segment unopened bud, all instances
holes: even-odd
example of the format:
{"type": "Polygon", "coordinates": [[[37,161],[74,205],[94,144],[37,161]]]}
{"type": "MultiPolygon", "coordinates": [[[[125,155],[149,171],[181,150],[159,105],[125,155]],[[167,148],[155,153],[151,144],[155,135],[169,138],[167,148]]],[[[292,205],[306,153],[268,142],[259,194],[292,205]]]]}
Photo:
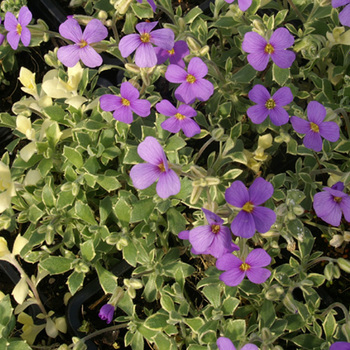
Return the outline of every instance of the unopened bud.
{"type": "Polygon", "coordinates": [[[126,238],[122,238],[117,242],[116,247],[119,250],[121,250],[128,245],[128,240],[126,238]]]}
{"type": "Polygon", "coordinates": [[[135,289],[141,289],[143,286],[142,281],[138,279],[133,278],[132,277],[129,281],[131,287],[135,289]]]}
{"type": "Polygon", "coordinates": [[[223,136],[225,131],[224,130],[224,129],[220,127],[221,128],[218,128],[214,129],[211,133],[212,136],[215,141],[220,141],[220,140],[223,136]]]}
{"type": "Polygon", "coordinates": [[[344,240],[343,236],[337,234],[333,236],[329,243],[332,246],[336,248],[340,247],[343,244],[344,240]]]}
{"type": "Polygon", "coordinates": [[[199,186],[193,186],[193,187],[190,199],[190,204],[196,204],[200,197],[202,192],[203,188],[199,186]]]}
{"type": "Polygon", "coordinates": [[[296,217],[294,213],[290,212],[288,212],[287,217],[288,220],[291,221],[296,219],[296,217]]]}
{"type": "Polygon", "coordinates": [[[302,206],[298,205],[297,205],[293,207],[293,213],[298,216],[302,215],[304,212],[304,208],[302,206]]]}
{"type": "Polygon", "coordinates": [[[207,175],[207,171],[203,168],[198,166],[191,166],[191,168],[190,169],[193,175],[200,178],[203,177],[205,177],[207,175]]]}
{"type": "Polygon", "coordinates": [[[199,56],[205,56],[209,51],[209,47],[210,46],[206,45],[204,47],[199,50],[199,56]]]}
{"type": "Polygon", "coordinates": [[[296,305],[295,306],[295,301],[291,294],[292,293],[287,293],[285,297],[283,299],[283,303],[288,310],[294,314],[296,314],[298,313],[298,309],[296,305]]]}
{"type": "Polygon", "coordinates": [[[136,64],[130,63],[126,63],[125,66],[126,70],[127,70],[133,73],[138,74],[142,71],[140,69],[136,64]]]}
{"type": "Polygon", "coordinates": [[[219,179],[215,177],[206,177],[205,179],[207,183],[207,186],[215,186],[220,184],[220,179],[219,179]]]}
{"type": "Polygon", "coordinates": [[[326,266],[324,270],[324,274],[325,278],[329,281],[332,281],[333,277],[333,269],[334,265],[333,262],[329,262],[326,266]]]}
{"type": "Polygon", "coordinates": [[[187,37],[186,40],[187,43],[190,50],[194,52],[200,51],[201,47],[197,40],[191,37],[187,37]]]}
{"type": "Polygon", "coordinates": [[[108,15],[106,11],[102,10],[101,9],[98,13],[98,19],[102,20],[106,20],[108,17],[108,15]]]}
{"type": "Polygon", "coordinates": [[[343,258],[338,258],[337,261],[339,268],[348,273],[350,273],[350,261],[343,258]]]}

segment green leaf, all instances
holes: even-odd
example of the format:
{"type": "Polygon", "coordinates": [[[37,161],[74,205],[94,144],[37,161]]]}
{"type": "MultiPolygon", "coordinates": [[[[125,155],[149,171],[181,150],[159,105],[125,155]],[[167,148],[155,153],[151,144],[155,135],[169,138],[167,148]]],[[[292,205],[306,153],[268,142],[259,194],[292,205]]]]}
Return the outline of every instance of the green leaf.
{"type": "Polygon", "coordinates": [[[246,321],[242,319],[234,319],[236,320],[231,319],[230,318],[226,324],[225,336],[236,340],[245,339],[246,327],[246,321]]]}
{"type": "Polygon", "coordinates": [[[55,105],[51,106],[44,108],[44,113],[51,119],[60,122],[60,121],[64,121],[65,111],[58,105],[55,105]]]}
{"type": "Polygon", "coordinates": [[[198,317],[194,318],[189,318],[184,320],[185,323],[190,327],[193,332],[198,333],[199,329],[203,326],[205,322],[202,318],[198,317]]]}
{"type": "Polygon", "coordinates": [[[290,71],[288,67],[288,69],[284,69],[279,67],[275,64],[273,64],[272,72],[273,76],[273,80],[275,80],[280,86],[284,86],[287,81],[290,77],[290,71]]]}
{"type": "Polygon", "coordinates": [[[170,313],[171,311],[175,311],[174,303],[173,298],[169,296],[169,295],[165,293],[161,293],[161,295],[160,302],[163,309],[170,313]]]}
{"type": "Polygon", "coordinates": [[[120,197],[114,208],[114,212],[118,220],[119,220],[127,224],[128,225],[130,220],[131,212],[132,208],[126,201],[123,197],[121,199],[120,197]]]}
{"type": "Polygon", "coordinates": [[[34,204],[32,204],[29,208],[28,218],[32,223],[36,223],[44,214],[45,213],[34,204]]]}
{"type": "Polygon", "coordinates": [[[322,344],[323,344],[324,340],[312,334],[303,334],[292,338],[291,341],[297,345],[304,349],[320,349],[322,344]]]}
{"type": "Polygon", "coordinates": [[[81,244],[80,243],[81,254],[82,252],[82,257],[87,261],[92,261],[95,256],[96,256],[95,249],[94,245],[93,240],[88,240],[81,244]]]}
{"type": "Polygon", "coordinates": [[[97,183],[107,191],[110,192],[115,190],[121,187],[121,186],[120,182],[115,178],[117,177],[111,176],[99,175],[97,179],[97,183]]]}
{"type": "Polygon", "coordinates": [[[328,341],[332,340],[332,337],[337,327],[337,323],[332,313],[330,312],[329,312],[326,317],[323,323],[323,327],[326,337],[326,338],[328,341]]]}
{"type": "Polygon", "coordinates": [[[159,312],[157,313],[156,313],[147,318],[145,322],[144,321],[144,326],[150,329],[157,330],[161,330],[167,326],[167,321],[169,317],[169,315],[167,314],[163,314],[159,312]]]}
{"type": "Polygon", "coordinates": [[[78,168],[82,167],[83,163],[83,159],[81,155],[76,149],[66,146],[64,146],[63,154],[67,159],[70,162],[78,168]]]}
{"type": "Polygon", "coordinates": [[[113,293],[115,289],[117,285],[118,287],[118,280],[116,276],[112,273],[102,267],[100,263],[96,263],[95,268],[96,266],[96,271],[98,275],[99,281],[102,288],[106,294],[108,293],[113,294],[113,293]]]}
{"type": "Polygon", "coordinates": [[[135,245],[133,242],[129,242],[127,246],[123,247],[123,258],[131,265],[135,267],[136,267],[137,261],[137,249],[135,245]]]}
{"type": "Polygon", "coordinates": [[[275,321],[276,317],[274,306],[272,302],[268,300],[264,300],[264,301],[260,309],[259,316],[260,321],[261,325],[261,328],[265,327],[270,328],[275,321]]]}
{"type": "Polygon", "coordinates": [[[51,187],[47,184],[43,187],[42,196],[42,200],[46,207],[54,207],[56,204],[56,197],[51,187]]]}
{"type": "Polygon", "coordinates": [[[186,15],[184,18],[184,20],[186,24],[191,24],[194,20],[197,17],[203,12],[197,5],[196,7],[191,9],[186,15]]]}
{"type": "Polygon", "coordinates": [[[170,208],[167,213],[167,217],[168,227],[169,231],[175,234],[176,235],[180,232],[186,229],[186,223],[187,223],[186,219],[182,216],[180,212],[174,208],[170,208]]]}
{"type": "Polygon", "coordinates": [[[148,219],[153,210],[155,206],[155,202],[154,204],[152,197],[147,199],[141,200],[134,204],[133,209],[131,215],[130,223],[133,223],[148,219]]]}
{"type": "Polygon", "coordinates": [[[75,197],[72,192],[73,191],[63,191],[58,193],[57,205],[57,209],[63,209],[72,204],[75,198],[75,197]]]}
{"type": "Polygon", "coordinates": [[[181,137],[174,135],[169,139],[167,144],[164,149],[166,151],[173,151],[178,150],[186,146],[186,142],[181,137]]]}
{"type": "Polygon", "coordinates": [[[15,317],[13,316],[12,311],[13,311],[9,295],[7,295],[2,299],[0,301],[0,316],[1,314],[0,321],[0,339],[2,335],[6,339],[10,334],[14,327],[16,323],[15,317]]]}
{"type": "Polygon", "coordinates": [[[77,200],[79,201],[76,201],[74,209],[77,216],[78,217],[86,222],[90,224],[95,225],[97,224],[93,213],[91,209],[88,205],[88,204],[81,202],[83,201],[77,200]]]}
{"type": "Polygon", "coordinates": [[[256,71],[251,65],[246,65],[231,77],[237,83],[248,83],[254,79],[256,75],[257,72],[256,71]]]}
{"type": "Polygon", "coordinates": [[[219,284],[215,284],[217,285],[210,285],[203,288],[203,293],[212,305],[216,308],[217,308],[220,306],[221,302],[221,288],[219,284]]]}
{"type": "Polygon", "coordinates": [[[61,274],[70,270],[71,270],[71,266],[73,261],[73,259],[71,259],[59,256],[51,256],[46,259],[40,262],[40,266],[44,269],[48,271],[51,275],[56,274],[61,274]]]}
{"type": "Polygon", "coordinates": [[[74,295],[83,284],[84,278],[85,278],[85,274],[82,272],[78,272],[74,271],[68,278],[68,280],[67,282],[69,290],[72,295],[74,295]]]}

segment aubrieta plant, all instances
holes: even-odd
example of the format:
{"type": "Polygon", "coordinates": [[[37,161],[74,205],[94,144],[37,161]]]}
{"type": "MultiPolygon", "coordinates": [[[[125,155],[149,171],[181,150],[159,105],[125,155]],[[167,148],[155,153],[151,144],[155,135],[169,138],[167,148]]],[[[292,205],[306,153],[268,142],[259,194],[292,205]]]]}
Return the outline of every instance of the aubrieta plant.
{"type": "Polygon", "coordinates": [[[0,155],[0,271],[0,349],[66,349],[251,350],[280,350],[284,349],[341,350],[350,348],[349,288],[350,196],[350,57],[349,0],[214,0],[207,2],[109,0],[71,1],[64,20],[52,31],[43,20],[35,18],[25,0],[3,0],[0,6],[0,77],[5,98],[0,111],[0,126],[13,132],[0,155]]]}

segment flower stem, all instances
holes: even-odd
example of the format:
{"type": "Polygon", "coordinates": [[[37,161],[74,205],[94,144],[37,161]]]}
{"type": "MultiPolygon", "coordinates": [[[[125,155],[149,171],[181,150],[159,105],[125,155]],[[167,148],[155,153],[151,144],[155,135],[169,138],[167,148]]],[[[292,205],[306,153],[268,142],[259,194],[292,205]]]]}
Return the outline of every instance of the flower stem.
{"type": "Polygon", "coordinates": [[[292,8],[303,23],[307,22],[306,21],[304,17],[300,11],[298,9],[293,2],[293,0],[287,0],[289,4],[292,8]]]}

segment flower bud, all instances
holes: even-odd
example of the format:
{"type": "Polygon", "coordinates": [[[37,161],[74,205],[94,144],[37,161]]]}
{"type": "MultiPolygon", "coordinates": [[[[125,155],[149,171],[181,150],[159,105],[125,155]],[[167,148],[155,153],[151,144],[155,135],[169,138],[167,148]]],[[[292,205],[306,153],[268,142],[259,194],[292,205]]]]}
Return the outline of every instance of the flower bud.
{"type": "Polygon", "coordinates": [[[114,8],[120,13],[118,14],[124,15],[127,11],[131,4],[132,0],[120,0],[122,1],[118,1],[114,4],[114,8]]]}
{"type": "Polygon", "coordinates": [[[142,71],[140,69],[136,64],[130,63],[126,63],[125,66],[126,70],[127,70],[133,73],[138,74],[142,71]]]}
{"type": "Polygon", "coordinates": [[[345,231],[343,237],[345,242],[350,242],[350,232],[349,231],[345,231]]]}
{"type": "Polygon", "coordinates": [[[141,280],[133,278],[132,277],[129,281],[131,287],[135,289],[141,289],[143,286],[143,284],[141,280]]]}
{"type": "Polygon", "coordinates": [[[304,212],[304,208],[302,206],[298,205],[297,205],[293,207],[293,213],[298,216],[302,215],[304,212]]]}
{"type": "Polygon", "coordinates": [[[98,19],[102,20],[106,20],[108,17],[108,15],[106,11],[102,10],[101,9],[98,13],[98,19]]]}
{"type": "Polygon", "coordinates": [[[283,300],[283,303],[288,310],[294,314],[296,314],[298,313],[298,309],[295,303],[295,301],[291,294],[292,293],[287,293],[283,300]]]}
{"type": "Polygon", "coordinates": [[[211,132],[211,134],[212,136],[215,141],[224,141],[220,139],[224,136],[224,129],[220,127],[215,129],[211,132]]]}
{"type": "Polygon", "coordinates": [[[121,250],[128,245],[128,240],[126,238],[122,238],[117,242],[116,246],[118,250],[121,250]]]}
{"type": "Polygon", "coordinates": [[[350,273],[350,261],[343,258],[338,258],[337,261],[339,268],[348,273],[350,273]]]}
{"type": "Polygon", "coordinates": [[[207,171],[204,168],[197,166],[192,165],[190,169],[193,175],[200,178],[205,177],[207,175],[207,171]]]}
{"type": "Polygon", "coordinates": [[[208,187],[209,186],[215,186],[220,184],[220,179],[219,179],[215,177],[206,177],[205,179],[208,187]]]}
{"type": "Polygon", "coordinates": [[[187,37],[186,40],[188,46],[191,51],[196,52],[200,50],[201,48],[201,47],[197,40],[191,37],[187,37]]]}
{"type": "Polygon", "coordinates": [[[204,47],[199,50],[199,56],[205,56],[209,51],[209,47],[210,46],[206,45],[204,47]]]}
{"type": "Polygon", "coordinates": [[[190,204],[196,204],[199,199],[202,192],[203,188],[199,186],[193,186],[193,187],[190,199],[190,204]]]}
{"type": "Polygon", "coordinates": [[[343,244],[344,240],[343,236],[341,235],[335,234],[329,242],[330,245],[336,248],[340,247],[343,244]]]}

